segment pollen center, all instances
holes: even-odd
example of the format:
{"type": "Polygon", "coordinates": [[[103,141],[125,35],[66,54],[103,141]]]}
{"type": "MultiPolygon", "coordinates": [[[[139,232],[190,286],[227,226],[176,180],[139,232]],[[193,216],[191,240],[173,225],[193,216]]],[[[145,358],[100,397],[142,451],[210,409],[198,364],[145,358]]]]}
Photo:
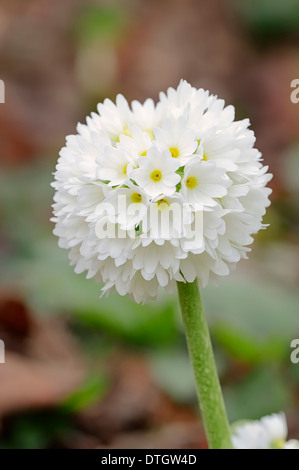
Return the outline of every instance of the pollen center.
{"type": "Polygon", "coordinates": [[[146,131],[149,136],[151,139],[152,140],[154,140],[154,133],[152,129],[147,129],[146,131]]]}
{"type": "Polygon", "coordinates": [[[273,442],[271,446],[272,449],[283,449],[285,444],[285,440],[283,438],[279,438],[273,442]]]}
{"type": "Polygon", "coordinates": [[[123,134],[127,136],[132,137],[132,135],[127,125],[125,125],[123,129],[123,134]]]}
{"type": "Polygon", "coordinates": [[[159,210],[165,210],[169,205],[169,201],[168,203],[167,199],[163,198],[157,201],[157,202],[159,210]]]}
{"type": "Polygon", "coordinates": [[[178,158],[179,156],[179,151],[177,147],[170,147],[169,150],[173,158],[178,158]]]}
{"type": "Polygon", "coordinates": [[[150,176],[153,181],[156,182],[160,181],[162,177],[162,174],[160,170],[154,170],[151,174],[150,176]]]}
{"type": "Polygon", "coordinates": [[[132,193],[131,198],[132,202],[135,203],[141,203],[142,201],[142,197],[140,193],[134,192],[136,193],[132,193]]]}
{"type": "Polygon", "coordinates": [[[123,168],[123,174],[126,175],[127,175],[127,168],[128,164],[126,164],[123,168]]]}
{"type": "Polygon", "coordinates": [[[197,185],[197,179],[194,177],[188,177],[186,181],[186,186],[190,189],[194,189],[197,185]]]}
{"type": "Polygon", "coordinates": [[[203,155],[202,159],[205,161],[209,160],[207,158],[207,156],[204,152],[203,155]]]}
{"type": "Polygon", "coordinates": [[[146,156],[147,155],[147,151],[146,150],[139,155],[141,156],[146,156]]]}

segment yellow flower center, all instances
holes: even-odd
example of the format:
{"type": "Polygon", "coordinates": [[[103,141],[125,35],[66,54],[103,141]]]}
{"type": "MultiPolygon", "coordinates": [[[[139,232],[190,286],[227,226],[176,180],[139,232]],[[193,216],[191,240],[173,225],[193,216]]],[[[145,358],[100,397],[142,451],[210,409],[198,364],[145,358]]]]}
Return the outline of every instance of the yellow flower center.
{"type": "Polygon", "coordinates": [[[194,177],[188,177],[186,181],[186,186],[190,189],[194,189],[197,185],[197,179],[194,177]]]}
{"type": "Polygon", "coordinates": [[[177,147],[170,147],[169,150],[173,158],[178,158],[179,156],[179,151],[177,147]]]}
{"type": "Polygon", "coordinates": [[[140,193],[134,192],[136,193],[132,193],[131,198],[132,202],[135,203],[141,203],[142,201],[142,197],[140,193]]]}
{"type": "Polygon", "coordinates": [[[128,164],[126,164],[123,168],[123,174],[126,175],[127,175],[127,170],[128,164]]]}
{"type": "Polygon", "coordinates": [[[158,208],[159,210],[163,210],[167,209],[168,205],[169,207],[169,201],[168,203],[167,199],[163,198],[158,201],[157,200],[158,208]]]}
{"type": "Polygon", "coordinates": [[[117,135],[114,137],[112,137],[112,140],[116,142],[120,142],[120,137],[121,135],[125,135],[131,137],[132,137],[132,135],[127,125],[125,125],[123,129],[123,132],[121,134],[117,135]]]}
{"type": "Polygon", "coordinates": [[[153,181],[156,182],[160,181],[162,178],[162,174],[160,170],[154,170],[151,174],[150,176],[153,181]]]}
{"type": "Polygon", "coordinates": [[[139,155],[141,156],[146,156],[147,155],[147,151],[146,150],[139,155]]]}
{"type": "Polygon", "coordinates": [[[152,140],[154,140],[154,133],[152,129],[147,129],[146,131],[149,136],[151,139],[152,140]]]}
{"type": "Polygon", "coordinates": [[[272,449],[283,449],[285,444],[285,441],[282,437],[281,439],[278,439],[273,442],[271,446],[272,449]]]}
{"type": "Polygon", "coordinates": [[[126,124],[123,129],[123,134],[127,136],[132,137],[132,135],[130,131],[129,130],[128,126],[126,124]]]}
{"type": "MultiPolygon", "coordinates": [[[[208,159],[206,154],[204,152],[203,155],[202,160],[207,161],[208,159]]],[[[199,147],[201,140],[202,139],[199,139],[197,141],[199,147]]]]}

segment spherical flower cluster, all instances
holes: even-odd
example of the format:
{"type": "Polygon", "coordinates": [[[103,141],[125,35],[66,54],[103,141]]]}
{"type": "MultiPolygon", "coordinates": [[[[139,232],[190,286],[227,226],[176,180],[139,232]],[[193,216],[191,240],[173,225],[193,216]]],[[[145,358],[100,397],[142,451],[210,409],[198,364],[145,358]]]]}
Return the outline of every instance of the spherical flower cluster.
{"type": "Polygon", "coordinates": [[[169,88],[166,94],[161,93],[157,106],[150,98],[142,104],[134,100],[130,107],[123,95],[118,95],[115,104],[108,99],[98,106],[98,113],[92,113],[85,125],[78,124],[77,135],[67,136],[66,145],[61,151],[55,174],[54,221],[56,225],[54,232],[59,238],[59,245],[69,250],[69,258],[77,273],[87,271],[87,277],[104,283],[103,292],[115,290],[122,295],[129,294],[137,302],[156,297],[159,285],[172,291],[176,281],[191,282],[198,278],[200,285],[205,286],[210,278],[227,275],[232,267],[242,258],[246,258],[253,235],[263,227],[262,218],[269,203],[268,197],[271,191],[266,185],[271,178],[261,160],[261,153],[254,147],[255,139],[253,131],[248,129],[250,120],[234,121],[234,106],[225,106],[224,101],[201,89],[197,89],[182,80],[177,89],[169,88]]]}
{"type": "Polygon", "coordinates": [[[236,427],[232,437],[233,445],[235,449],[299,449],[299,441],[293,440],[286,441],[288,429],[286,419],[284,412],[263,417],[259,420],[244,423],[236,427]]]}

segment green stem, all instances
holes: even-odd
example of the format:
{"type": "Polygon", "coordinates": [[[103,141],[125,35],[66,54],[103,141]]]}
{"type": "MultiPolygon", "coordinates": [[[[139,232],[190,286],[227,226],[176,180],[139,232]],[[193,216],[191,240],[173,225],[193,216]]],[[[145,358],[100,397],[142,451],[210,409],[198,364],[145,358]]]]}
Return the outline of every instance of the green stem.
{"type": "Polygon", "coordinates": [[[181,308],[189,352],[193,368],[195,379],[196,389],[208,442],[211,449],[228,449],[232,448],[229,425],[215,362],[213,352],[209,331],[203,309],[199,290],[197,280],[192,283],[177,282],[181,308]]]}

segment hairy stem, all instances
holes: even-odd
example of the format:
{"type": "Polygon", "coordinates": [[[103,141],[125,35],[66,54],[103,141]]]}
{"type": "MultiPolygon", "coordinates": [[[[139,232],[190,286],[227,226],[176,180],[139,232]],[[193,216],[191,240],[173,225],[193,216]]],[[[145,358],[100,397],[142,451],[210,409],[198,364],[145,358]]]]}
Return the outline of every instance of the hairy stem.
{"type": "Polygon", "coordinates": [[[197,281],[196,279],[193,283],[186,283],[178,282],[178,292],[185,329],[189,353],[194,372],[196,389],[208,443],[211,449],[228,449],[232,448],[230,430],[219,380],[213,353],[211,341],[208,327],[204,313],[197,281]]]}

